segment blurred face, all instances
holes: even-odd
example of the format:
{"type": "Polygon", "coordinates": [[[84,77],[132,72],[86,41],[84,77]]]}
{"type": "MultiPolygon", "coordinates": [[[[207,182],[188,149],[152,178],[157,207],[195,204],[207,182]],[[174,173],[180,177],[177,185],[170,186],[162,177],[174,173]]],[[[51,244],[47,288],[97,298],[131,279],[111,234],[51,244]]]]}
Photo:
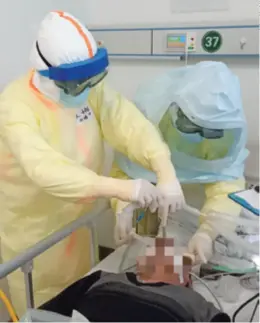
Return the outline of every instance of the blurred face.
{"type": "Polygon", "coordinates": [[[187,285],[189,282],[189,273],[191,269],[192,265],[192,256],[185,254],[186,249],[176,248],[174,246],[174,238],[155,238],[155,244],[146,248],[145,256],[138,258],[137,263],[137,271],[139,279],[144,282],[151,283],[161,282],[166,283],[177,285],[187,285]]]}

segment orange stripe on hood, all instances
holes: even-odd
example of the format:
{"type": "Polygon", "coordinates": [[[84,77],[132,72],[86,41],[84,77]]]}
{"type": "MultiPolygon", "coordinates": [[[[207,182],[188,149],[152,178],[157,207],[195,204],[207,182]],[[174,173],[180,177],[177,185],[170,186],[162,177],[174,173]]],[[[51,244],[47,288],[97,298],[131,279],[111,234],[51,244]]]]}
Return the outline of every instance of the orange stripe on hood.
{"type": "Polygon", "coordinates": [[[92,47],[90,41],[87,36],[82,29],[82,27],[72,18],[68,16],[65,16],[64,12],[60,11],[54,11],[61,17],[67,20],[68,21],[76,28],[80,35],[84,40],[88,49],[89,54],[89,58],[93,58],[94,55],[92,47]]]}

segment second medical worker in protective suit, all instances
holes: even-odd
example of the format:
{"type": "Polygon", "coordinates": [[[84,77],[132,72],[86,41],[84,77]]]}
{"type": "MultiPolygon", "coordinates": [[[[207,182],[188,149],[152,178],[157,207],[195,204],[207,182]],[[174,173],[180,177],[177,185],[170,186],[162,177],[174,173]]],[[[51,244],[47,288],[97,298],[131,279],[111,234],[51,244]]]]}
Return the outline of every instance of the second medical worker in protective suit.
{"type": "MultiPolygon", "coordinates": [[[[176,243],[189,247],[190,252],[194,253],[198,261],[206,262],[212,257],[214,241],[219,233],[209,224],[208,216],[212,216],[219,221],[218,225],[228,226],[230,222],[234,230],[236,219],[240,213],[241,208],[227,197],[229,193],[242,190],[245,186],[245,181],[243,176],[244,168],[244,163],[248,153],[245,147],[247,139],[247,127],[242,105],[239,80],[229,69],[225,64],[216,62],[202,62],[195,65],[173,69],[140,86],[135,97],[134,102],[147,118],[157,126],[171,150],[172,160],[178,178],[184,188],[184,192],[191,191],[190,197],[199,197],[200,186],[204,187],[205,198],[201,210],[201,222],[197,230],[197,218],[190,215],[185,215],[185,211],[179,212],[173,216],[174,225],[172,226],[176,243]]],[[[121,170],[131,178],[144,178],[156,184],[156,176],[149,171],[130,161],[119,152],[116,157],[116,161],[121,170]]],[[[158,230],[157,217],[145,217],[140,223],[140,233],[147,235],[153,234],[158,230]],[[148,227],[147,222],[151,223],[148,227]]],[[[193,204],[191,200],[185,195],[187,204],[193,204]]],[[[219,257],[215,262],[219,264],[223,257],[219,257]]],[[[130,218],[131,214],[125,214],[124,218],[130,218]]],[[[128,178],[122,173],[122,178],[128,178]]]]}
{"type": "MultiPolygon", "coordinates": [[[[76,19],[68,13],[60,12],[50,12],[41,24],[37,39],[33,46],[31,57],[33,70],[23,77],[13,82],[0,95],[0,199],[1,213],[0,220],[1,250],[3,261],[7,261],[45,237],[91,210],[94,200],[100,197],[117,198],[124,201],[134,202],[146,207],[156,208],[171,200],[172,209],[178,208],[184,199],[170,160],[170,153],[154,126],[140,113],[136,107],[119,94],[109,89],[103,81],[107,73],[108,59],[106,50],[98,47],[90,32],[76,19]],[[101,176],[104,157],[103,138],[117,150],[156,173],[158,178],[158,188],[144,180],[122,180],[101,176]]],[[[33,278],[36,306],[40,305],[86,274],[90,269],[90,232],[86,229],[80,229],[72,237],[61,242],[39,257],[34,262],[33,278]]],[[[25,294],[23,276],[20,271],[8,276],[12,302],[18,315],[22,315],[25,310],[25,294]]]]}

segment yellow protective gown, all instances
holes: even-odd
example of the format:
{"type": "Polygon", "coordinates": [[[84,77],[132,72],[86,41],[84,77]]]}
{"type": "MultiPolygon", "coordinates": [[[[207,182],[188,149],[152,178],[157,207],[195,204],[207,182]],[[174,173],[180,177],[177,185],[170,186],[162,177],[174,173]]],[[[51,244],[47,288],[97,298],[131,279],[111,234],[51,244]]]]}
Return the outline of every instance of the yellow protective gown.
{"type": "MultiPolygon", "coordinates": [[[[235,217],[239,216],[241,211],[241,207],[228,198],[228,194],[237,191],[243,190],[245,187],[245,182],[244,178],[243,178],[232,181],[227,182],[218,182],[214,183],[204,184],[205,196],[205,201],[201,211],[202,214],[209,214],[213,212],[224,214],[228,214],[235,217]]],[[[146,215],[136,226],[138,234],[143,235],[153,236],[157,234],[159,225],[157,213],[153,214],[146,210],[146,215]]],[[[200,229],[207,231],[213,240],[216,238],[217,234],[207,223],[206,217],[201,216],[200,221],[200,229]]],[[[114,198],[111,202],[112,207],[114,211],[118,213],[125,207],[130,203],[124,202],[114,198]]],[[[123,179],[129,178],[115,163],[111,172],[111,176],[123,179]]],[[[192,184],[192,187],[195,193],[197,191],[196,186],[201,184],[192,184]]],[[[185,187],[190,184],[183,184],[182,186],[185,195],[185,187]]],[[[235,226],[235,220],[234,222],[234,228],[235,226]]],[[[135,221],[133,224],[135,225],[135,221]]]]}
{"type": "MultiPolygon", "coordinates": [[[[102,83],[92,89],[86,107],[77,114],[77,125],[75,111],[64,109],[44,96],[34,87],[31,73],[9,85],[0,96],[0,203],[1,207],[0,228],[2,259],[6,262],[51,233],[56,231],[92,209],[95,198],[116,196],[115,191],[119,189],[111,179],[98,175],[102,172],[104,158],[103,137],[115,148],[149,169],[154,160],[162,158],[169,158],[169,151],[152,124],[147,121],[134,105],[115,92],[109,89],[102,83]]],[[[34,264],[33,278],[36,306],[38,306],[56,295],[69,285],[83,276],[90,270],[90,232],[86,229],[80,229],[74,236],[63,241],[35,259],[34,264]]],[[[12,302],[18,315],[22,315],[26,308],[23,275],[18,271],[8,276],[12,302]]]]}
{"type": "MultiPolygon", "coordinates": [[[[210,160],[221,159],[227,154],[229,147],[232,143],[232,137],[228,132],[226,141],[227,145],[222,145],[220,141],[204,140],[198,144],[184,142],[180,140],[181,137],[177,131],[172,126],[171,119],[166,113],[159,125],[158,131],[162,132],[163,139],[171,145],[175,144],[178,150],[186,149],[184,152],[205,160],[210,160]]],[[[240,215],[241,208],[239,205],[228,198],[228,194],[237,191],[243,190],[245,187],[245,182],[244,178],[231,181],[224,181],[206,184],[204,184],[205,194],[205,201],[201,211],[202,214],[219,213],[231,215],[235,217],[240,215]]],[[[137,230],[139,234],[152,236],[158,233],[158,218],[157,214],[152,214],[148,211],[146,211],[146,215],[137,225],[137,230]]],[[[208,232],[212,239],[216,238],[217,234],[207,223],[206,225],[207,219],[205,217],[201,217],[200,222],[200,229],[208,232]]],[[[111,172],[112,177],[127,179],[127,176],[115,163],[111,172]]],[[[112,208],[117,212],[119,212],[129,204],[112,198],[112,208]]],[[[193,191],[196,191],[196,185],[192,184],[193,191]]],[[[185,186],[190,184],[183,184],[183,190],[185,195],[185,186]]]]}

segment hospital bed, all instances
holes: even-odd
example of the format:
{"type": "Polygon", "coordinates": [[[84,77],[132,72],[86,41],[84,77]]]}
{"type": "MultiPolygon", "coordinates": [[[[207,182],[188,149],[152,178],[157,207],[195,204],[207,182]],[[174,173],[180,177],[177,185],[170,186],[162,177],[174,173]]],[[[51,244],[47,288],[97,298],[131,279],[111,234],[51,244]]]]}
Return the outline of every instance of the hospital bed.
{"type": "MultiPolygon", "coordinates": [[[[19,268],[24,272],[25,288],[25,295],[28,309],[34,308],[33,285],[32,275],[33,267],[33,259],[67,237],[73,232],[82,227],[88,226],[92,232],[93,239],[91,253],[92,269],[88,274],[88,275],[98,270],[117,273],[119,271],[120,265],[125,254],[127,246],[122,246],[116,250],[101,262],[97,264],[95,255],[96,251],[94,237],[95,221],[107,211],[108,207],[108,203],[104,201],[100,201],[97,206],[91,214],[87,214],[78,219],[61,230],[51,235],[38,243],[8,262],[0,265],[0,280],[19,268]]],[[[231,317],[237,308],[256,293],[256,290],[247,289],[241,286],[239,300],[234,303],[229,303],[224,301],[220,298],[219,300],[225,312],[231,317]]],[[[252,314],[255,305],[255,301],[244,308],[245,309],[238,314],[237,321],[241,321],[248,322],[252,314]]],[[[209,291],[201,283],[195,283],[193,288],[203,296],[204,298],[218,306],[209,291]]],[[[254,317],[254,322],[259,322],[259,308],[254,317]]],[[[211,284],[207,280],[207,284],[211,284]]]]}

